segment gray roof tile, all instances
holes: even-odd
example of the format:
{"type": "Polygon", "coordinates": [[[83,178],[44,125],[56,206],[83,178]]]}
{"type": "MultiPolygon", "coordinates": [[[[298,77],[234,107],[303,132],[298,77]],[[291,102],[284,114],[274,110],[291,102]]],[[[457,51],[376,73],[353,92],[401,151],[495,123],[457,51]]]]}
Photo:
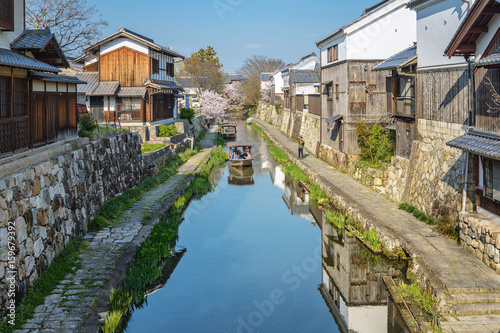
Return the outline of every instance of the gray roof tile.
{"type": "Polygon", "coordinates": [[[38,60],[19,54],[9,50],[4,49],[0,49],[0,65],[29,69],[50,72],[56,73],[61,71],[55,67],[38,60]]]}
{"type": "Polygon", "coordinates": [[[319,83],[320,81],[319,74],[317,71],[313,70],[291,70],[291,82],[296,83],[319,83]]]}
{"type": "Polygon", "coordinates": [[[81,80],[74,76],[69,76],[58,74],[47,73],[35,71],[30,72],[32,78],[35,79],[43,81],[56,82],[62,82],[80,84],[85,85],[86,83],[87,82],[81,80]]]}
{"type": "Polygon", "coordinates": [[[472,131],[467,134],[447,142],[447,145],[456,148],[475,154],[482,156],[489,157],[495,159],[500,159],[500,137],[492,134],[485,134],[478,131],[472,131]]]}
{"type": "Polygon", "coordinates": [[[417,56],[417,45],[412,46],[392,56],[375,66],[372,70],[391,70],[396,69],[400,66],[417,56]]]}
{"type": "Polygon", "coordinates": [[[118,98],[119,97],[142,97],[146,95],[147,89],[146,87],[120,87],[120,88],[117,93],[118,98]]]}
{"type": "Polygon", "coordinates": [[[78,85],[77,90],[78,88],[78,92],[85,93],[88,95],[92,95],[94,91],[97,87],[99,84],[99,73],[97,72],[78,72],[76,75],[77,78],[83,81],[87,82],[87,84],[85,85],[78,85]]]}
{"type": "Polygon", "coordinates": [[[92,94],[92,95],[99,96],[112,96],[116,94],[121,84],[117,81],[101,81],[92,94]]]}
{"type": "Polygon", "coordinates": [[[48,28],[44,30],[27,30],[22,34],[14,41],[11,44],[11,48],[14,50],[40,50],[44,49],[47,45],[55,36],[48,28]]]}
{"type": "Polygon", "coordinates": [[[500,46],[496,51],[496,53],[494,53],[482,59],[475,62],[475,66],[478,67],[491,66],[500,65],[500,46]]]}
{"type": "Polygon", "coordinates": [[[145,84],[145,86],[151,85],[152,86],[161,89],[181,90],[183,90],[183,88],[177,85],[172,82],[168,82],[155,80],[148,80],[145,84]]]}

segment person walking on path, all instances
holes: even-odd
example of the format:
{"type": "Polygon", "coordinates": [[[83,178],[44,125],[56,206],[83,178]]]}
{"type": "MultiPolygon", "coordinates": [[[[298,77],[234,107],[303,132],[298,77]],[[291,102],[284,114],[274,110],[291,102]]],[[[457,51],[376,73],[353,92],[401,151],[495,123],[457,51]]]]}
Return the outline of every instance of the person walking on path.
{"type": "Polygon", "coordinates": [[[303,152],[305,144],[304,140],[302,136],[301,135],[298,139],[298,158],[304,158],[303,152]]]}

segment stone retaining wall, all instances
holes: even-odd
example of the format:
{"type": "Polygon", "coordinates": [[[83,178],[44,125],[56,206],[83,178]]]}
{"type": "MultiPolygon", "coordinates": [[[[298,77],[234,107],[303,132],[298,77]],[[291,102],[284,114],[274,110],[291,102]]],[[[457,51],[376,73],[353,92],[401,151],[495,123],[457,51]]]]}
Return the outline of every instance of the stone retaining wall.
{"type": "Polygon", "coordinates": [[[397,202],[403,202],[405,189],[408,180],[408,176],[409,160],[398,156],[393,156],[390,164],[387,170],[387,177],[388,177],[384,192],[387,195],[393,200],[397,202]]]}
{"type": "Polygon", "coordinates": [[[177,144],[171,144],[164,147],[149,154],[144,156],[144,164],[147,171],[147,175],[149,176],[157,174],[170,160],[174,156],[179,153],[185,150],[191,146],[191,139],[186,139],[181,142],[177,144]]]}
{"type": "Polygon", "coordinates": [[[141,152],[140,137],[138,133],[126,133],[89,143],[83,147],[51,158],[44,162],[31,166],[0,179],[0,300],[3,317],[7,296],[6,274],[8,257],[7,247],[8,226],[15,226],[16,270],[16,298],[20,299],[31,285],[72,238],[87,233],[87,223],[105,201],[129,188],[136,186],[143,180],[145,175],[141,152]]]}
{"type": "Polygon", "coordinates": [[[500,226],[494,222],[480,217],[480,215],[476,213],[460,213],[459,221],[460,235],[460,239],[462,247],[475,255],[487,265],[498,273],[500,273],[500,226]]]}

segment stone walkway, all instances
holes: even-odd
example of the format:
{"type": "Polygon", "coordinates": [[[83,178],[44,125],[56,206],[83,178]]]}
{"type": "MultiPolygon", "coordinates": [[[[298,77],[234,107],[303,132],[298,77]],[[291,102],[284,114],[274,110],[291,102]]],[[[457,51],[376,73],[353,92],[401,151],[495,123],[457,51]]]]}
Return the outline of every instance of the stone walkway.
{"type": "Polygon", "coordinates": [[[373,190],[358,182],[348,175],[337,170],[329,164],[309,154],[305,159],[297,160],[297,145],[281,132],[263,121],[256,119],[255,122],[264,129],[273,140],[300,166],[321,183],[327,186],[331,192],[349,204],[351,210],[377,224],[397,237],[405,249],[416,258],[415,262],[422,266],[421,270],[426,272],[435,290],[439,291],[446,302],[443,306],[452,314],[441,319],[441,327],[444,332],[500,333],[500,275],[488,267],[483,262],[448,238],[434,231],[428,226],[411,215],[398,209],[396,204],[373,190]]]}
{"type": "MultiPolygon", "coordinates": [[[[172,197],[177,194],[177,190],[184,185],[193,172],[208,158],[212,148],[216,143],[217,134],[214,125],[201,143],[203,150],[181,166],[177,174],[164,183],[149,191],[124,214],[113,228],[107,228],[95,233],[89,233],[84,237],[90,244],[86,250],[80,255],[81,268],[73,274],[69,274],[58,286],[51,296],[47,297],[44,304],[36,308],[34,316],[16,333],[56,333],[79,332],[82,325],[98,298],[102,287],[106,284],[120,257],[129,245],[140,233],[141,229],[146,229],[142,223],[145,216],[149,215],[153,217],[162,215],[160,210],[166,211],[165,203],[176,199],[172,197]]],[[[99,332],[99,327],[92,327],[91,331],[99,332]]],[[[138,244],[143,242],[140,238],[138,244]]]]}

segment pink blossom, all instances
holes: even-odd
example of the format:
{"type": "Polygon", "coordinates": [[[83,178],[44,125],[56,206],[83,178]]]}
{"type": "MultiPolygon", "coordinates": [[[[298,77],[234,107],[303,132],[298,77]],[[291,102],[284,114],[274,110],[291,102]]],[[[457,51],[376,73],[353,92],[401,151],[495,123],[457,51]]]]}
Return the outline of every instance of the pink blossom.
{"type": "Polygon", "coordinates": [[[228,108],[229,104],[227,99],[221,96],[217,93],[212,91],[203,91],[201,95],[200,94],[201,100],[201,110],[202,114],[209,118],[223,119],[226,113],[226,109],[228,108]]]}

